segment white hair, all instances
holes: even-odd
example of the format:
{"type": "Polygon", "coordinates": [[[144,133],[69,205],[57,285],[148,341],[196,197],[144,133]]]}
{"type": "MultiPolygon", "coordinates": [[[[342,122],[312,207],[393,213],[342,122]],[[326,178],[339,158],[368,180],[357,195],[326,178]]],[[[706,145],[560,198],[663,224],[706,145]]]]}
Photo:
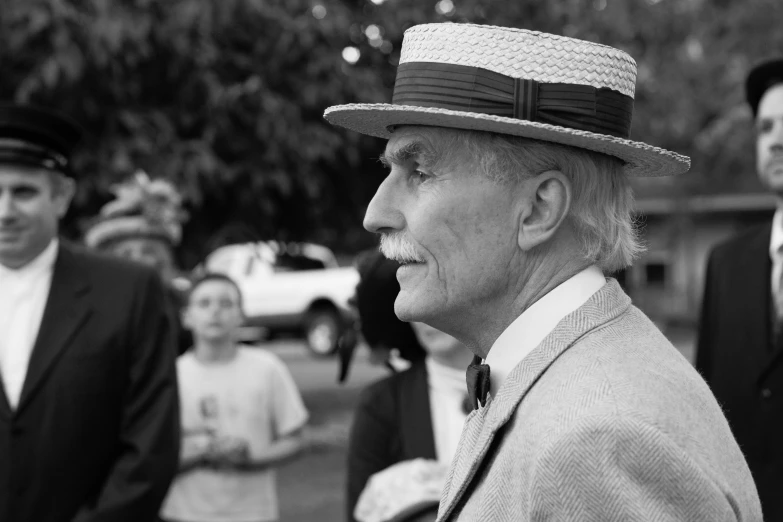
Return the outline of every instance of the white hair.
{"type": "Polygon", "coordinates": [[[614,272],[630,266],[637,255],[643,251],[633,219],[633,193],[628,178],[624,173],[622,160],[611,156],[579,148],[524,138],[478,131],[453,131],[453,138],[450,150],[461,150],[472,160],[482,174],[499,183],[528,178],[549,170],[559,170],[572,182],[573,198],[569,216],[585,260],[598,266],[606,272],[614,272]]]}

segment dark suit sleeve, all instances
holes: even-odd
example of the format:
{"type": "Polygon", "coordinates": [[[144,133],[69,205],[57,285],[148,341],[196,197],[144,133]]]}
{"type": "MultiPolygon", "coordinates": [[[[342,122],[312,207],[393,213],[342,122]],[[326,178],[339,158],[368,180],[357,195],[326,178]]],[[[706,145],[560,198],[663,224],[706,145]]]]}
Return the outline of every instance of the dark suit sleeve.
{"type": "Polygon", "coordinates": [[[715,329],[714,316],[718,306],[717,299],[718,293],[717,284],[716,251],[713,250],[709,257],[707,264],[698,330],[695,361],[695,367],[707,382],[710,383],[711,377],[711,361],[714,344],[713,334],[715,329]]]}
{"type": "Polygon", "coordinates": [[[384,380],[365,389],[362,393],[355,413],[350,435],[348,451],[347,500],[346,519],[350,522],[354,521],[353,512],[359,497],[371,475],[395,463],[392,445],[396,432],[394,420],[394,403],[390,380],[384,380]]]}
{"type": "Polygon", "coordinates": [[[130,327],[128,331],[132,341],[128,345],[128,372],[117,451],[117,458],[104,485],[102,492],[95,505],[83,507],[74,522],[144,522],[156,520],[160,506],[177,469],[179,453],[179,406],[175,364],[176,352],[173,343],[172,316],[167,306],[162,283],[155,273],[146,274],[140,279],[136,296],[129,304],[130,327]]]}

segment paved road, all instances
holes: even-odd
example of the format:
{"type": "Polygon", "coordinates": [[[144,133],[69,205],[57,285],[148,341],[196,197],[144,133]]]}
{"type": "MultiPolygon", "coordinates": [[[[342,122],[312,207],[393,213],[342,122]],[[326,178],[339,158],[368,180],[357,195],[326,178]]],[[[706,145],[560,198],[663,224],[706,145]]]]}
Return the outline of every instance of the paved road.
{"type": "Polygon", "coordinates": [[[301,457],[278,471],[278,491],[280,500],[281,522],[341,522],[345,520],[344,495],[346,449],[348,432],[356,399],[361,388],[389,373],[383,368],[372,366],[368,363],[366,348],[360,347],[355,355],[348,381],[345,385],[337,385],[338,362],[337,358],[322,359],[311,356],[301,342],[294,340],[268,342],[260,346],[280,356],[291,372],[301,392],[310,415],[310,438],[313,442],[310,450],[301,457]]]}

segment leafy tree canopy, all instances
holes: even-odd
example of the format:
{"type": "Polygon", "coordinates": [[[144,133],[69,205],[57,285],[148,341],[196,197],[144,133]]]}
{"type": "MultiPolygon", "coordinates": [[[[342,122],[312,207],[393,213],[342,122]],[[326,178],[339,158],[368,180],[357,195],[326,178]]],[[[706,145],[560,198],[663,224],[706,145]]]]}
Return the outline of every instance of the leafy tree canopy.
{"type": "Polygon", "coordinates": [[[183,261],[190,266],[220,243],[258,238],[313,240],[347,252],[370,245],[374,239],[360,228],[364,210],[384,173],[377,160],[383,141],[332,128],[322,120],[323,109],[336,103],[389,101],[404,30],[417,23],[440,21],[469,22],[521,27],[592,40],[626,50],[638,61],[638,76],[633,138],[693,156],[693,172],[679,180],[649,183],[641,189],[685,192],[754,190],[752,128],[741,85],[750,64],[783,47],[783,32],[777,27],[783,16],[783,4],[777,0],[565,0],[550,1],[443,0],[6,0],[0,15],[0,58],[5,68],[0,80],[0,98],[55,107],[77,118],[89,132],[75,163],[83,178],[77,200],[66,224],[66,233],[78,237],[81,225],[109,199],[109,186],[141,167],[154,177],[167,177],[182,187],[192,218],[186,228],[183,261]]]}

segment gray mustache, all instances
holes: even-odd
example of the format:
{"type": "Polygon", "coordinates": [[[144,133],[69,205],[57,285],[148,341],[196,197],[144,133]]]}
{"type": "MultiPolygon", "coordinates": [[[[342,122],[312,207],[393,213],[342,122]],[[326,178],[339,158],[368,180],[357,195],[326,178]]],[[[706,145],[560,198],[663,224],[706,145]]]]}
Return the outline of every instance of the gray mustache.
{"type": "Polygon", "coordinates": [[[423,261],[422,256],[419,255],[413,243],[406,238],[402,232],[397,232],[390,234],[382,234],[380,241],[380,251],[386,258],[401,262],[419,262],[423,261]]]}

